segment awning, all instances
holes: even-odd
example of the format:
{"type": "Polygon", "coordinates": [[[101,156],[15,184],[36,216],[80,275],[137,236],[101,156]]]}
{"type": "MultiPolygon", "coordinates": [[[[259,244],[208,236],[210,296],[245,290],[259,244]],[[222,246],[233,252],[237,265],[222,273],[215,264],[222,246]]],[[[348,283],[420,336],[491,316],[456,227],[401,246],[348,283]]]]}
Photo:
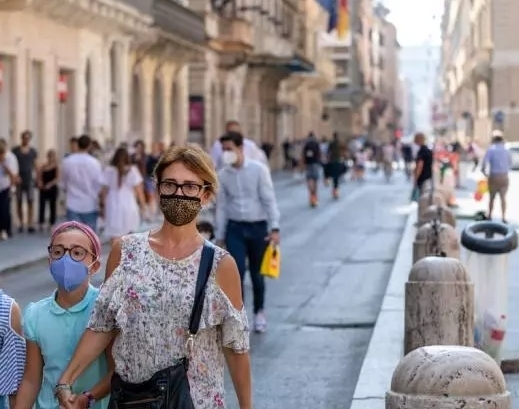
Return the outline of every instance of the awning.
{"type": "Polygon", "coordinates": [[[294,57],[287,59],[283,58],[283,59],[268,57],[261,58],[253,57],[253,61],[249,62],[249,66],[254,67],[267,67],[278,68],[285,71],[289,74],[296,73],[311,73],[315,71],[315,66],[312,64],[296,56],[292,56],[294,57]]]}

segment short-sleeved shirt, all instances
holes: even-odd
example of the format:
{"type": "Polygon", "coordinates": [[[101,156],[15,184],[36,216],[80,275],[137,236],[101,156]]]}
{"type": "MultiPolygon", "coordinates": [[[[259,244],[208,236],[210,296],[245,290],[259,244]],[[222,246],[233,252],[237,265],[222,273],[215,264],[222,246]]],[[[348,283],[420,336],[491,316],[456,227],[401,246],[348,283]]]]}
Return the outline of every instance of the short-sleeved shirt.
{"type": "MultiPolygon", "coordinates": [[[[44,363],[42,385],[35,405],[35,409],[56,409],[58,405],[54,395],[54,388],[70,361],[77,345],[86,327],[99,292],[95,287],[90,286],[84,297],[79,303],[68,309],[64,309],[55,301],[56,291],[50,296],[28,306],[24,314],[24,331],[26,339],[37,344],[40,348],[44,363]]],[[[73,390],[79,393],[88,391],[106,376],[108,369],[106,358],[103,354],[93,362],[83,373],[73,385],[73,390]]],[[[94,404],[94,409],[103,409],[107,407],[108,397],[94,404]]]]}
{"type": "Polygon", "coordinates": [[[0,290],[0,403],[2,402],[2,398],[16,393],[23,376],[25,361],[25,340],[11,327],[11,316],[14,300],[0,290]]]}
{"type": "Polygon", "coordinates": [[[37,152],[34,148],[30,148],[26,151],[20,146],[16,146],[12,151],[16,157],[18,161],[19,171],[19,175],[23,185],[29,184],[33,181],[33,177],[36,159],[37,159],[37,152]]]}
{"type": "Polygon", "coordinates": [[[423,184],[427,180],[432,178],[433,154],[431,150],[426,145],[422,145],[418,151],[416,158],[416,162],[423,161],[423,165],[421,173],[417,179],[417,184],[419,185],[423,184]]]}
{"type": "MultiPolygon", "coordinates": [[[[181,260],[168,260],[155,253],[148,244],[149,232],[124,236],[122,240],[121,262],[107,281],[103,284],[88,327],[94,331],[106,331],[119,330],[114,342],[112,351],[116,372],[127,382],[138,383],[149,379],[156,372],[176,364],[186,353],[185,346],[194,297],[202,246],[191,255],[181,260]]],[[[249,350],[249,337],[247,315],[244,308],[236,310],[215,280],[216,267],[227,252],[216,246],[214,260],[207,287],[199,331],[196,337],[189,364],[190,387],[195,409],[224,409],[224,358],[222,348],[226,347],[238,353],[243,353],[249,350]]]]}

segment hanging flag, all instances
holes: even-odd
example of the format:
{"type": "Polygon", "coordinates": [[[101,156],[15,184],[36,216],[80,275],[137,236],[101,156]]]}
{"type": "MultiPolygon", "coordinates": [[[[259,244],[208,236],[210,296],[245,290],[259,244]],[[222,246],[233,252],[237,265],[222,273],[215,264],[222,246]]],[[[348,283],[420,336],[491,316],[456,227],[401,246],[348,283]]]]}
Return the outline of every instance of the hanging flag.
{"type": "Polygon", "coordinates": [[[318,2],[328,14],[329,18],[328,23],[328,30],[326,31],[330,32],[334,31],[337,27],[337,0],[318,0],[318,2]]]}
{"type": "Polygon", "coordinates": [[[349,13],[348,0],[338,0],[338,11],[337,32],[338,36],[341,40],[345,38],[349,30],[349,13]]]}

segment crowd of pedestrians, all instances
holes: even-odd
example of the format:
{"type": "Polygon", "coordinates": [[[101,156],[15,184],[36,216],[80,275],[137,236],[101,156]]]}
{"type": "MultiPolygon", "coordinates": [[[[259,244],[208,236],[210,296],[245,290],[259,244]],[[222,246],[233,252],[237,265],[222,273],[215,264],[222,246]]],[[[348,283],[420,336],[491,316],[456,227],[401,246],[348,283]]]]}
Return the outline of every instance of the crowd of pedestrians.
{"type": "MultiPolygon", "coordinates": [[[[224,408],[224,362],[228,368],[241,409],[252,409],[249,325],[244,301],[249,301],[242,284],[248,271],[252,285],[252,330],[259,334],[267,331],[265,279],[260,270],[266,246],[280,244],[280,216],[268,160],[272,151],[246,137],[237,121],[231,121],[208,153],[196,145],[166,147],[158,141],[147,149],[143,141],[120,145],[108,154],[86,135],[70,139],[70,151],[61,162],[54,151],[49,151],[41,164],[28,132],[23,133],[20,145],[10,150],[4,141],[0,141],[0,226],[5,238],[11,237],[10,198],[14,188],[21,232],[36,232],[33,217],[35,188],[39,189],[39,229],[52,228],[48,245],[49,273],[57,285],[54,293],[21,311],[15,300],[0,291],[0,397],[14,409],[97,409],[125,407],[142,408],[211,409],[224,408]],[[103,284],[99,290],[90,284],[90,277],[101,268],[100,219],[104,233],[111,241],[103,284]],[[67,221],[58,223],[57,212],[60,196],[64,199],[67,221]],[[137,232],[142,219],[157,221],[157,226],[150,231],[137,232]],[[204,209],[213,215],[204,225],[201,218],[204,209]]],[[[363,183],[368,160],[383,170],[389,182],[400,153],[407,163],[403,148],[395,141],[374,147],[359,139],[346,146],[335,133],[329,141],[312,133],[296,148],[290,145],[286,166],[304,172],[308,185],[310,206],[317,206],[319,179],[330,185],[332,198],[339,199],[339,184],[353,168],[351,179],[363,183]]],[[[433,154],[423,133],[415,136],[414,183],[419,190],[432,175],[433,154]]],[[[499,194],[506,188],[495,162],[503,157],[497,145],[485,158],[499,194]]]]}

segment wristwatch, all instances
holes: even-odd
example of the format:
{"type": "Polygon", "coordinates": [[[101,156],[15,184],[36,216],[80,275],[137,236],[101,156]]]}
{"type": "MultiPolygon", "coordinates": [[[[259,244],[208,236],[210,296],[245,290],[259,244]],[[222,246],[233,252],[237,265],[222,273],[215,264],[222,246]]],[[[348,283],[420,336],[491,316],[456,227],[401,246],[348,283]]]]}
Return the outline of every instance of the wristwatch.
{"type": "Polygon", "coordinates": [[[86,396],[88,400],[87,403],[87,408],[91,408],[96,402],[96,400],[92,394],[90,392],[86,391],[82,393],[86,396]]]}

